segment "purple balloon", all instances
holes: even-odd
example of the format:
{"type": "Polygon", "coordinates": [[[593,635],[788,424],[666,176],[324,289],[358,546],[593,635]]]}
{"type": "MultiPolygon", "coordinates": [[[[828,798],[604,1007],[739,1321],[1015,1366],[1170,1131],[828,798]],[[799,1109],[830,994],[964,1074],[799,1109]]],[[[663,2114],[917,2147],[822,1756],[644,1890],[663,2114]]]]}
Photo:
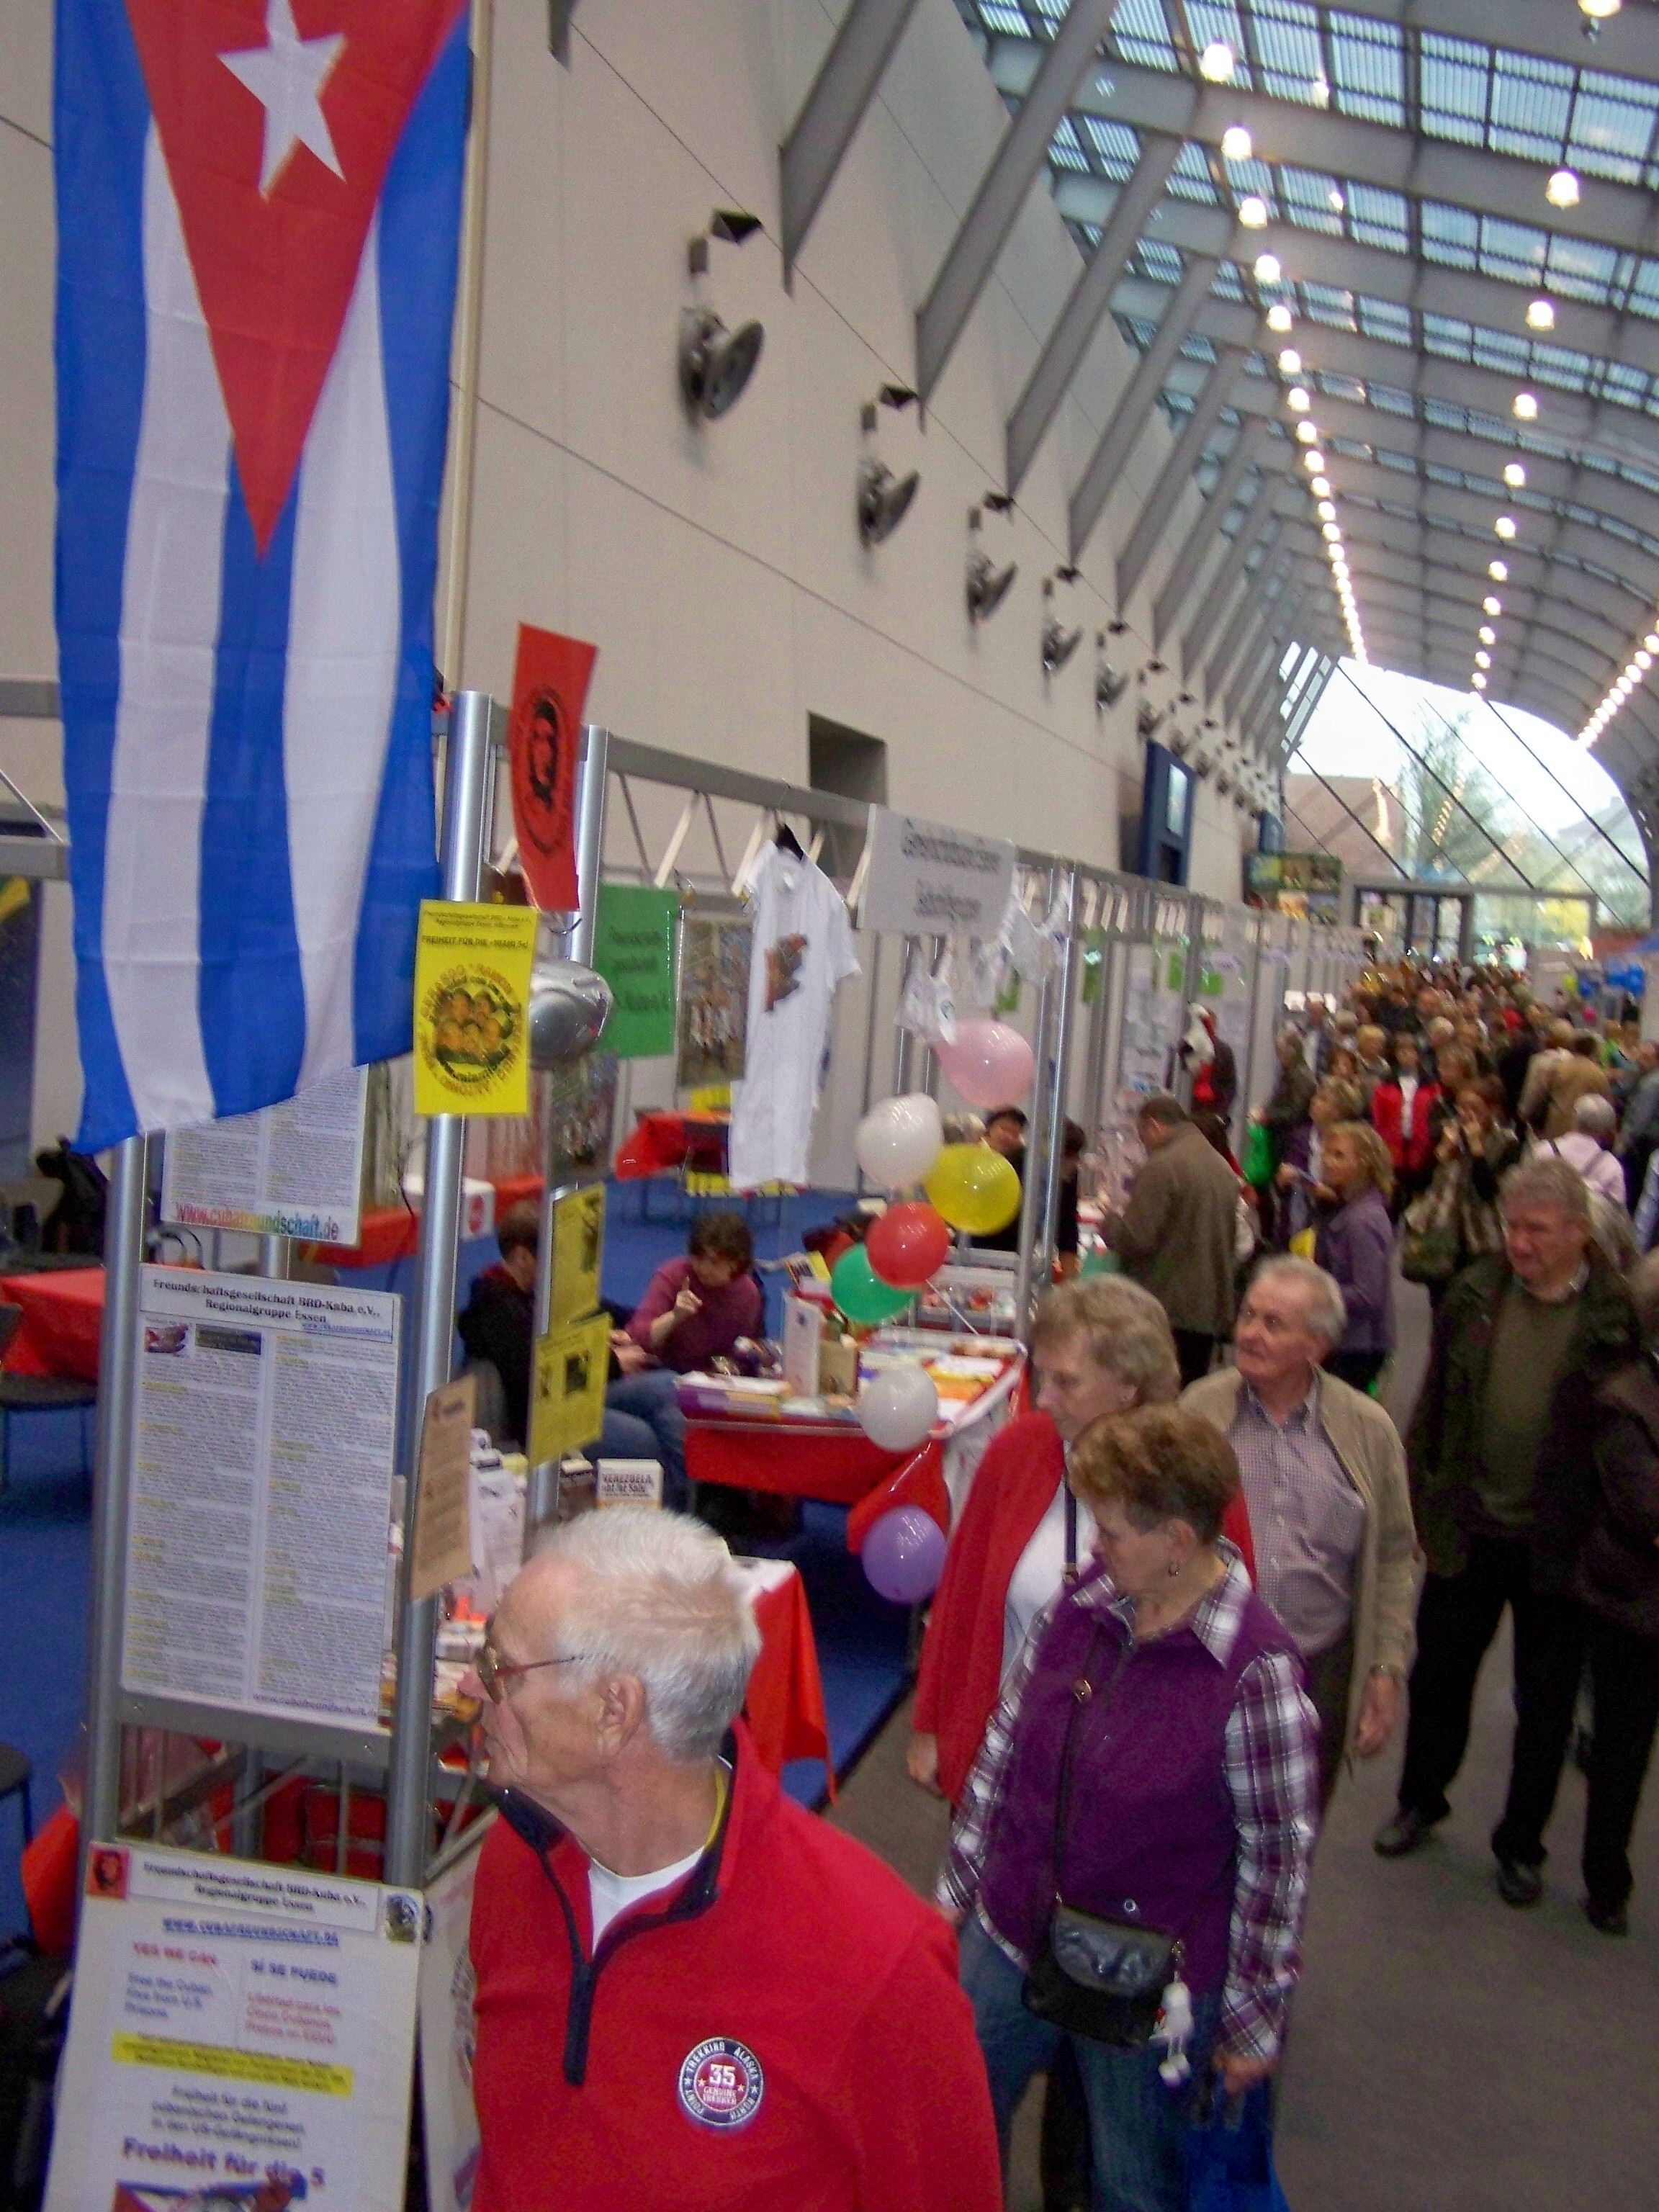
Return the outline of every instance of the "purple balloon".
{"type": "Polygon", "coordinates": [[[865,1536],[860,1558],[871,1586],[881,1595],[900,1604],[915,1604],[931,1595],[938,1583],[945,1558],[946,1538],[932,1516],[919,1505],[905,1504],[891,1509],[874,1522],[865,1536]]]}

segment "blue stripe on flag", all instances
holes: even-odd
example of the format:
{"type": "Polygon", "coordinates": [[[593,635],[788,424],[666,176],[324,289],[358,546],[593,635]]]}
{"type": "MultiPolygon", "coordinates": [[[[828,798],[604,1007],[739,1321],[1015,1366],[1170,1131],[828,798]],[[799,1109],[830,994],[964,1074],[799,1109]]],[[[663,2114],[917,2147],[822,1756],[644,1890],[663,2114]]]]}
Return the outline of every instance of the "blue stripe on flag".
{"type": "Polygon", "coordinates": [[[103,890],[106,825],[120,672],[119,636],[127,521],[140,428],[147,348],[142,239],[143,154],[151,114],[125,10],[98,0],[59,0],[56,21],[54,130],[58,204],[76,215],[59,224],[56,338],[58,500],[55,589],[73,891],[79,1032],[85,1085],[78,1147],[91,1152],[132,1133],[137,1121],[106,991],[102,959],[103,890]]]}
{"type": "Polygon", "coordinates": [[[434,687],[433,633],[438,520],[448,417],[448,380],[471,60],[464,10],[411,112],[387,174],[380,206],[380,274],[384,372],[401,576],[401,633],[398,675],[380,803],[366,876],[355,959],[354,998],[356,1057],[362,1062],[402,1054],[412,1043],[412,988],[418,902],[438,892],[431,781],[431,707],[434,687]]]}
{"type": "Polygon", "coordinates": [[[218,1117],[234,1115],[291,1096],[296,1086],[306,1041],[306,1013],[290,878],[283,738],[283,705],[297,487],[290,495],[263,559],[257,553],[239,473],[233,468],[225,518],[221,619],[200,844],[200,1018],[204,1050],[218,1117]]]}

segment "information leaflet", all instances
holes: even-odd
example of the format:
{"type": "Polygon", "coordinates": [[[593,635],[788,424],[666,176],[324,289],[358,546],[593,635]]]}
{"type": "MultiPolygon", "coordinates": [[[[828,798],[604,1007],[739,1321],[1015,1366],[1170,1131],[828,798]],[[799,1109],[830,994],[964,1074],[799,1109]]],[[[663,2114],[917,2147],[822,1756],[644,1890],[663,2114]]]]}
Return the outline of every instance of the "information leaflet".
{"type": "Polygon", "coordinates": [[[418,1893],[181,1850],[94,1844],[77,1945],[74,1991],[46,2212],[181,2212],[198,2204],[219,2211],[402,2212],[423,1908],[418,1893]]]}
{"type": "Polygon", "coordinates": [[[136,1384],[134,1469],[128,1531],[123,1677],[125,1688],[273,1714],[376,1722],[390,1599],[389,1536],[397,1406],[398,1298],[385,1293],[149,1266],[143,1270],[136,1384]]]}
{"type": "Polygon", "coordinates": [[[354,1067],[302,1091],[283,1104],[258,1112],[169,1133],[165,1142],[161,1218],[180,1226],[291,1237],[347,1246],[356,1244],[360,1232],[368,1069],[354,1067]]]}
{"type": "Polygon", "coordinates": [[[424,1891],[429,1930],[421,1959],[419,1986],[419,2034],[428,2212],[469,2212],[479,2165],[480,2138],[472,2093],[472,2070],[476,2046],[475,1977],[468,1946],[473,1893],[481,1844],[497,1816],[492,1812],[474,1826],[469,1848],[424,1891]]]}

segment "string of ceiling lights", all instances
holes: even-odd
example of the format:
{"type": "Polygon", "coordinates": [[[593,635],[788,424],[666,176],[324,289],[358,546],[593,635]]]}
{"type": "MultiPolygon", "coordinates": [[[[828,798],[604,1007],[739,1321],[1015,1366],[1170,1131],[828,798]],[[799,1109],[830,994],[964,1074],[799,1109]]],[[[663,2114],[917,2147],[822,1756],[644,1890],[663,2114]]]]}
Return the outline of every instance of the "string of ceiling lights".
{"type": "MultiPolygon", "coordinates": [[[[1353,658],[1363,666],[1369,659],[1328,462],[1312,414],[1313,395],[1303,380],[1305,372],[1302,354],[1293,346],[1285,345],[1277,356],[1278,371],[1287,380],[1284,395],[1288,411],[1296,418],[1292,435],[1297,444],[1353,658]]],[[[1273,295],[1266,316],[1267,327],[1277,337],[1288,338],[1295,331],[1295,319],[1279,257],[1265,250],[1255,257],[1252,270],[1260,296],[1273,295]]],[[[1237,62],[1233,47],[1218,39],[1207,45],[1199,58],[1200,73],[1212,84],[1231,82],[1237,62]]],[[[1235,123],[1223,131],[1219,150],[1230,170],[1250,161],[1253,151],[1251,135],[1243,124],[1235,123]]],[[[1247,191],[1235,199],[1235,216],[1242,229],[1265,229],[1271,211],[1261,195],[1247,191]]],[[[1329,87],[1321,77],[1311,86],[1316,104],[1326,104],[1329,87]]],[[[1342,211],[1340,189],[1332,188],[1333,211],[1342,211]]]]}

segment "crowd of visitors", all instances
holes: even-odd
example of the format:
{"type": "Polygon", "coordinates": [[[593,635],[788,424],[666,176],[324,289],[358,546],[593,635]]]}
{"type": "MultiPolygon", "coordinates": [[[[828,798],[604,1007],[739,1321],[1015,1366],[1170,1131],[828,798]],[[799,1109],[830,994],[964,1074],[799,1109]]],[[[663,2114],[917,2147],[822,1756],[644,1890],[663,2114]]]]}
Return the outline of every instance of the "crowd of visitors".
{"type": "MultiPolygon", "coordinates": [[[[1511,1618],[1516,1724],[1508,1796],[1492,1835],[1497,1897],[1520,1911],[1541,1899],[1547,1825],[1588,1685],[1583,1911],[1606,1937],[1627,1932],[1631,1835],[1659,1720],[1659,1254],[1640,1259],[1659,1212],[1659,1053],[1575,1005],[1539,1004],[1506,973],[1401,967],[1370,970],[1341,1007],[1314,998],[1278,1038],[1275,1075],[1237,1172],[1225,1121],[1237,1075],[1194,1050],[1138,1116],[1146,1160],[1102,1234],[1120,1272],[1060,1282],[1042,1298],[1032,1334],[1030,1405],[989,1445],[957,1521],[923,1640],[908,1768],[953,1814],[932,1914],[860,1847],[797,1812],[757,1766],[738,1718],[754,1629],[720,1539],[679,1515],[616,1514],[562,1530],[507,1591],[471,1680],[504,1815],[484,1849],[475,1917],[481,2212],[536,2200],[518,2177],[558,2164],[574,2204],[623,2202],[640,2142],[673,2139],[675,2206],[994,2207],[1014,2109],[1034,2074],[1050,2077],[1045,2136],[1071,2137],[1048,2201],[1101,2212],[1180,2212],[1188,2124],[1215,2100],[1261,2104],[1291,2023],[1319,1822],[1347,1765],[1405,1739],[1396,1809],[1374,1841],[1384,1860],[1422,1850],[1447,1812],[1467,1747],[1476,1679],[1507,1610],[1511,1618]],[[1428,1373],[1403,1438],[1382,1402],[1402,1273],[1433,1301],[1428,1373]]],[[[746,1255],[721,1243],[678,1261],[629,1324],[625,1365],[664,1376],[744,1284],[746,1255]]],[[[669,1389],[623,1379],[614,1410],[652,1422],[669,1389]]],[[[505,1243],[498,1304],[534,1280],[505,1243]]],[[[991,1124],[1013,1155],[1024,1129],[1006,1115],[991,1124]]]]}

